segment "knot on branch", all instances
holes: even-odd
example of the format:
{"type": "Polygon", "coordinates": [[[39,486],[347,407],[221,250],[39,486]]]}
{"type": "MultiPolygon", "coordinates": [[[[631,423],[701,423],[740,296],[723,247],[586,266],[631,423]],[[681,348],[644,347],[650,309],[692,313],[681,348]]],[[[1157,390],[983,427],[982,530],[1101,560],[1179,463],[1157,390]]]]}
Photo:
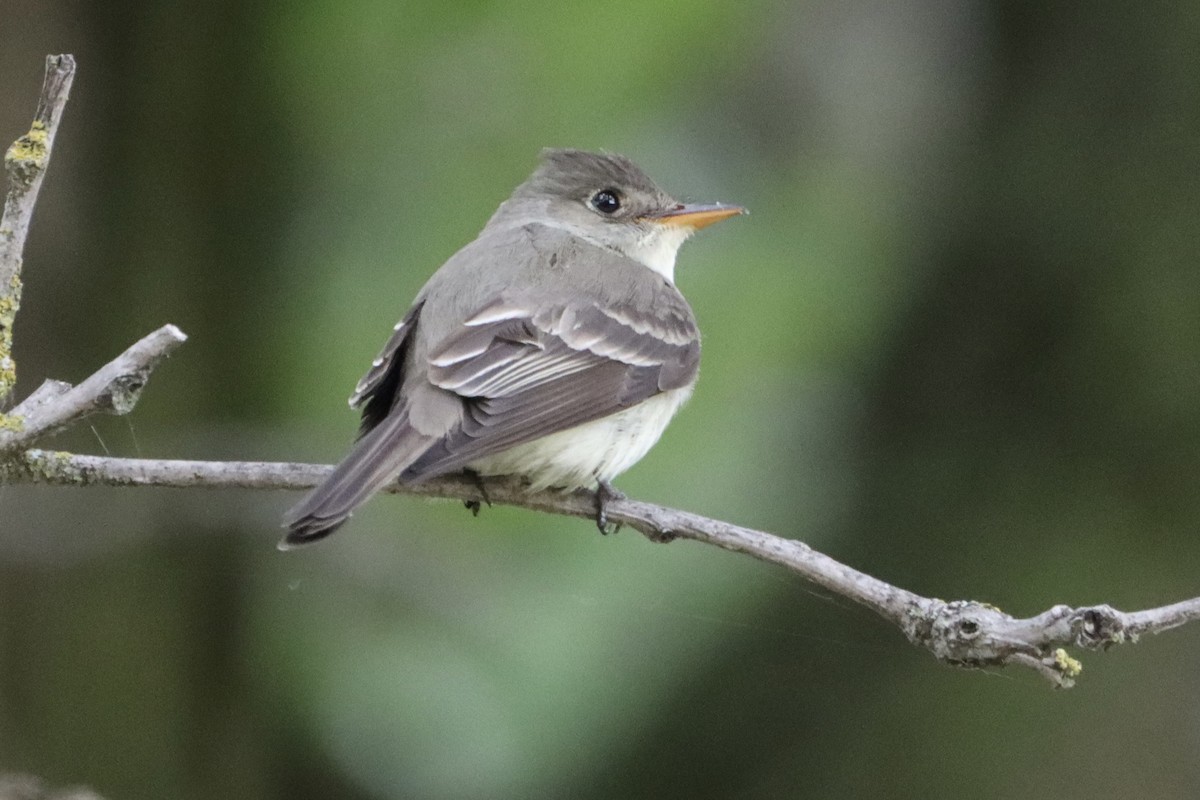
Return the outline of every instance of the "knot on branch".
{"type": "Polygon", "coordinates": [[[1076,644],[1089,649],[1104,650],[1114,645],[1128,642],[1137,642],[1137,633],[1127,630],[1124,615],[1107,604],[1076,609],[1070,621],[1076,644]]]}
{"type": "Polygon", "coordinates": [[[149,371],[145,369],[119,376],[112,381],[106,399],[112,413],[116,415],[126,415],[134,409],[147,382],[149,375],[149,371]]]}
{"type": "Polygon", "coordinates": [[[909,624],[905,626],[905,633],[911,642],[928,649],[941,661],[954,665],[976,667],[1001,664],[1014,652],[1013,641],[996,633],[1014,620],[994,606],[974,601],[957,601],[925,600],[909,608],[909,624]]]}

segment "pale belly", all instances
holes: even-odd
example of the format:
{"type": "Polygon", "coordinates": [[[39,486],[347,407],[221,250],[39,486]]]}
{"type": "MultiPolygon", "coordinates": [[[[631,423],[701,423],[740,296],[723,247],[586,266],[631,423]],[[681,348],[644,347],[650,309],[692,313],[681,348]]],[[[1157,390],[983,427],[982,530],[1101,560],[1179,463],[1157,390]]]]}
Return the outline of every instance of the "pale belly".
{"type": "Polygon", "coordinates": [[[599,481],[609,482],[639,461],[659,439],[670,420],[691,394],[691,386],[662,393],[622,412],[532,441],[472,462],[468,467],[482,475],[520,475],[529,479],[534,490],[550,487],[571,488],[594,488],[599,481]]]}

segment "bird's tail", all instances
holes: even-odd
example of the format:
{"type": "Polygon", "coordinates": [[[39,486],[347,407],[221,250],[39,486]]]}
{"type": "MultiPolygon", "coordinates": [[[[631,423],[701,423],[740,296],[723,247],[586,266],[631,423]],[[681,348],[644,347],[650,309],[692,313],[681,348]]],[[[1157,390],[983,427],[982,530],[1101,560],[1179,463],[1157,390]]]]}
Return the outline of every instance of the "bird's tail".
{"type": "Polygon", "coordinates": [[[328,478],[284,515],[284,524],[289,529],[279,544],[279,549],[286,550],[317,541],[329,535],[347,521],[355,509],[402,471],[430,445],[431,438],[418,434],[409,426],[407,412],[397,411],[361,437],[343,461],[338,464],[328,478]]]}

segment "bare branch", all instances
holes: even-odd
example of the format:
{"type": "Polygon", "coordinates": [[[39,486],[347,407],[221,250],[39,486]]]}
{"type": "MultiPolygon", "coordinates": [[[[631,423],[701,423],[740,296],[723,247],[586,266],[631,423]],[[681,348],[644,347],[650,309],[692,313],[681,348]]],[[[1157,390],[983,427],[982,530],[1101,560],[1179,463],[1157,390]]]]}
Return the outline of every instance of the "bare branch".
{"type": "MultiPolygon", "coordinates": [[[[865,606],[897,625],[911,642],[925,648],[944,663],[969,667],[1013,665],[1031,668],[1060,687],[1070,687],[1083,667],[1062,648],[1104,649],[1111,645],[1136,641],[1141,634],[1161,632],[1200,618],[1200,598],[1144,611],[1122,612],[1105,605],[1074,608],[1060,604],[1032,618],[1014,618],[992,606],[974,601],[945,601],[919,596],[844,565],[800,542],[686,512],[629,499],[611,500],[607,507],[609,518],[662,543],[687,538],[785,567],[808,580],[865,606]]],[[[156,486],[185,488],[306,489],[316,485],[332,468],[328,466],[298,463],[185,461],[112,458],[29,450],[0,465],[0,483],[36,482],[59,485],[156,486]]],[[[385,491],[434,498],[486,501],[562,515],[589,518],[595,514],[594,498],[590,492],[529,492],[518,479],[487,479],[485,499],[473,479],[449,474],[415,486],[394,484],[385,491]]]]}
{"type": "Polygon", "coordinates": [[[68,98],[75,71],[75,61],[71,55],[47,56],[45,79],[37,110],[30,131],[16,140],[5,153],[4,161],[8,179],[8,187],[3,214],[0,218],[0,403],[6,399],[15,386],[16,370],[12,354],[12,332],[21,297],[21,271],[24,247],[37,198],[50,158],[62,113],[68,98]]]}
{"type": "Polygon", "coordinates": [[[176,326],[166,325],[143,338],[76,387],[57,381],[48,381],[6,416],[6,424],[0,427],[0,454],[25,448],[38,439],[63,428],[91,414],[104,412],[122,415],[132,410],[151,372],[163,358],[188,338],[176,326]]]}

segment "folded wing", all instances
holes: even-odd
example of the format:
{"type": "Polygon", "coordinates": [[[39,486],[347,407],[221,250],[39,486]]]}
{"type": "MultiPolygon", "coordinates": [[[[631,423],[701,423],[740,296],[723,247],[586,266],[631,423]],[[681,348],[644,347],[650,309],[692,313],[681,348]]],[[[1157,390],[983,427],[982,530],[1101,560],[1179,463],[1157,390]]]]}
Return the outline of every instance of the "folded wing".
{"type": "Polygon", "coordinates": [[[675,292],[650,313],[581,301],[535,307],[505,298],[486,305],[428,355],[428,377],[433,385],[463,398],[462,422],[407,468],[402,475],[410,481],[460,469],[478,458],[624,410],[658,393],[690,384],[699,368],[699,337],[689,308],[675,292]]]}

